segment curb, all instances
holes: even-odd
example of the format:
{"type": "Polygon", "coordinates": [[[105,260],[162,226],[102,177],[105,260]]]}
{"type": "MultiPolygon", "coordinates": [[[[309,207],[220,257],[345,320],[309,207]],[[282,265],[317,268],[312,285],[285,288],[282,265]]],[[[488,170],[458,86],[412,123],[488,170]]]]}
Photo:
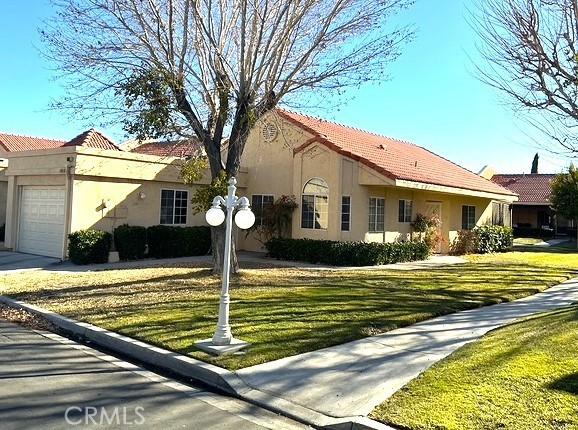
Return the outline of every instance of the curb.
{"type": "Polygon", "coordinates": [[[256,389],[248,385],[235,373],[211,364],[174,352],[163,349],[129,337],[86,323],[80,322],[60,315],[54,312],[0,295],[0,302],[8,306],[20,308],[42,317],[64,332],[81,337],[109,350],[146,364],[171,372],[185,378],[201,382],[211,387],[271,411],[316,428],[321,428],[331,430],[394,430],[393,428],[365,417],[357,417],[335,418],[256,389]]]}

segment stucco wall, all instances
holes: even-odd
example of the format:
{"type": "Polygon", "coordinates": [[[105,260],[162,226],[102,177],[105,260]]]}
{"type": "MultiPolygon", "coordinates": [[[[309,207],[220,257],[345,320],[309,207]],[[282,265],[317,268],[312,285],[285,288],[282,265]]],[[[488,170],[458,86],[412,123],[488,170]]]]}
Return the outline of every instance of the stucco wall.
{"type": "Polygon", "coordinates": [[[5,163],[0,160],[0,226],[6,223],[6,218],[7,200],[8,188],[8,179],[5,174],[6,170],[7,163],[5,163]]]}

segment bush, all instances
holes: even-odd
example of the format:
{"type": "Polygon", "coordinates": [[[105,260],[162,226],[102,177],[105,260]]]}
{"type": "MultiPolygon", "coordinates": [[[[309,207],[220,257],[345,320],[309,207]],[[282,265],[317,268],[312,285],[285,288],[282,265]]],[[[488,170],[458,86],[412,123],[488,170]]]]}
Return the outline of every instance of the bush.
{"type": "Polygon", "coordinates": [[[455,255],[462,255],[476,253],[478,248],[477,237],[474,231],[470,230],[460,230],[457,237],[450,246],[450,254],[455,255]]]}
{"type": "Polygon", "coordinates": [[[111,245],[112,237],[110,233],[96,230],[82,230],[69,234],[68,251],[69,257],[72,262],[76,264],[81,264],[104,263],[108,262],[108,258],[111,245]]]}
{"type": "Polygon", "coordinates": [[[425,260],[430,254],[430,250],[426,242],[377,243],[353,242],[347,242],[301,239],[274,238],[265,243],[270,257],[278,259],[319,263],[338,266],[362,266],[379,265],[410,261],[425,260]]]}
{"type": "Polygon", "coordinates": [[[210,228],[205,226],[185,227],[177,227],[171,226],[160,225],[147,228],[148,256],[155,258],[171,258],[176,257],[206,255],[209,251],[211,246],[211,237],[210,228]]]}
{"type": "Polygon", "coordinates": [[[511,248],[513,244],[513,233],[510,227],[487,225],[475,227],[473,230],[477,238],[477,252],[480,253],[505,252],[511,248]]]}
{"type": "Polygon", "coordinates": [[[510,249],[513,244],[513,235],[511,227],[509,227],[487,225],[475,227],[473,230],[463,230],[458,233],[458,236],[451,245],[450,250],[450,254],[459,255],[475,253],[481,253],[479,254],[498,252],[504,252],[510,249]]]}
{"type": "Polygon", "coordinates": [[[116,250],[119,252],[119,256],[121,260],[131,260],[142,259],[144,256],[146,251],[147,235],[146,228],[139,226],[130,226],[125,224],[118,227],[114,230],[114,242],[116,250]]]}

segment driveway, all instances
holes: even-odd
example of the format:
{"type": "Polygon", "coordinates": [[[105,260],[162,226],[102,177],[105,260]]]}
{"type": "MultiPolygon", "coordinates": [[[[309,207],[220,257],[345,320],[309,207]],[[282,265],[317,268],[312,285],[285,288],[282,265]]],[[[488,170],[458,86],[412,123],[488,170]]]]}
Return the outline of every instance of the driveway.
{"type": "Polygon", "coordinates": [[[50,267],[59,264],[61,260],[54,258],[34,255],[14,252],[6,251],[0,251],[0,274],[23,270],[40,269],[50,267]]]}
{"type": "Polygon", "coordinates": [[[307,427],[242,401],[209,392],[201,388],[182,384],[126,362],[48,332],[38,332],[0,320],[0,417],[2,430],[47,429],[70,429],[89,428],[112,429],[136,428],[149,429],[246,429],[250,430],[271,429],[298,430],[307,427]]]}

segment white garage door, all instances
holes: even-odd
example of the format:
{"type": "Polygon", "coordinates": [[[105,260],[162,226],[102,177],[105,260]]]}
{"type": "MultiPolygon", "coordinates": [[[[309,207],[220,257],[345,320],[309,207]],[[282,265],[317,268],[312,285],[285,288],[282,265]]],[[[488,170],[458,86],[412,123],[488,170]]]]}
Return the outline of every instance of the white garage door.
{"type": "Polygon", "coordinates": [[[22,186],[19,219],[18,250],[21,252],[61,258],[62,254],[64,234],[65,192],[63,187],[40,187],[22,186]]]}

